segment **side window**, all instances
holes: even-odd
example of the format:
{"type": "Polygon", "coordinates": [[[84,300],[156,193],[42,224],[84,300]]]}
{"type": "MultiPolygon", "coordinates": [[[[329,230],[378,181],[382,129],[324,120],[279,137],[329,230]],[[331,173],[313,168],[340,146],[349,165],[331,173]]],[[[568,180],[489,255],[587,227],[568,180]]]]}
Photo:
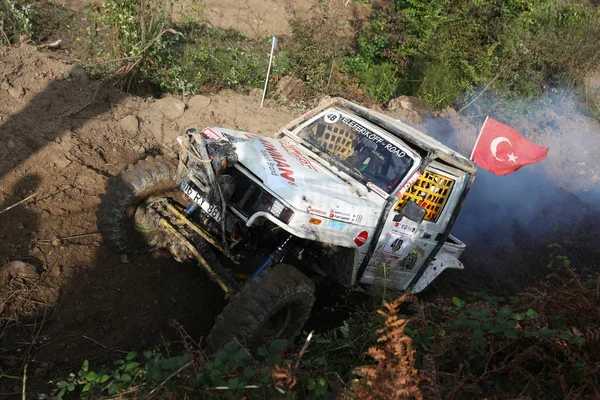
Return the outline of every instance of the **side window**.
{"type": "Polygon", "coordinates": [[[421,206],[426,210],[425,220],[435,222],[441,213],[454,185],[455,180],[447,176],[429,170],[425,170],[419,178],[403,195],[399,200],[395,207],[395,211],[401,211],[407,202],[411,201],[415,202],[421,206]]]}

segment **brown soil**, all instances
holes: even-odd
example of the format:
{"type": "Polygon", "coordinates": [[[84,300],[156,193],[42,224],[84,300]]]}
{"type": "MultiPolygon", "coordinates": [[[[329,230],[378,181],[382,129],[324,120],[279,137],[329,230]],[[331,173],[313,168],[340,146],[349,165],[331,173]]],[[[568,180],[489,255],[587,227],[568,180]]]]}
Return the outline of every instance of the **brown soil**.
{"type": "MultiPolygon", "coordinates": [[[[354,0],[240,0],[203,0],[199,9],[194,7],[194,0],[181,0],[172,7],[174,21],[181,21],[184,17],[189,18],[201,19],[213,27],[226,30],[233,30],[249,37],[259,39],[273,35],[277,36],[290,34],[290,27],[289,20],[295,18],[304,19],[310,17],[317,7],[327,11],[329,16],[340,23],[340,34],[351,35],[354,27],[364,21],[370,13],[371,5],[361,4],[354,0]]],[[[56,4],[61,5],[80,16],[84,16],[89,4],[98,4],[101,0],[56,0],[56,4]]],[[[370,2],[374,5],[384,2],[386,0],[378,0],[370,2]]]]}
{"type": "MultiPolygon", "coordinates": [[[[365,5],[360,5],[353,0],[331,0],[327,1],[307,0],[203,0],[204,8],[203,16],[209,24],[220,29],[232,29],[253,38],[261,38],[273,35],[286,35],[290,33],[290,27],[289,20],[293,18],[305,19],[311,16],[312,12],[318,7],[322,7],[332,18],[340,23],[340,34],[351,35],[353,31],[352,27],[364,20],[370,12],[370,8],[365,5]]],[[[184,0],[175,10],[175,20],[182,14],[181,9],[189,8],[192,0],[184,0]]]]}
{"type": "MultiPolygon", "coordinates": [[[[130,164],[150,154],[176,155],[175,138],[188,128],[216,125],[268,135],[300,113],[271,103],[260,109],[260,97],[222,92],[218,95],[152,100],[131,96],[87,78],[80,67],[73,65],[68,58],[78,42],[76,28],[67,35],[59,53],[42,52],[28,45],[10,49],[0,48],[0,267],[11,260],[22,260],[37,266],[39,277],[14,279],[12,289],[0,289],[1,310],[10,310],[0,314],[0,374],[19,375],[25,363],[29,363],[31,399],[52,387],[45,382],[65,372],[77,371],[85,358],[95,367],[121,356],[123,352],[152,348],[163,341],[180,340],[168,321],[177,320],[196,341],[206,334],[225,303],[219,290],[194,264],[178,264],[166,255],[130,256],[125,260],[104,246],[97,232],[95,212],[107,182],[130,164]],[[3,210],[34,194],[31,199],[9,210],[3,210]]],[[[516,127],[530,138],[553,148],[544,167],[557,185],[571,193],[589,192],[598,189],[598,145],[587,141],[590,131],[599,132],[597,121],[548,111],[540,124],[523,121],[516,127]],[[573,133],[577,139],[559,141],[561,132],[573,133]]],[[[294,8],[304,12],[314,2],[248,2],[241,6],[233,2],[221,2],[211,18],[211,1],[207,1],[206,17],[219,27],[240,29],[250,35],[288,33],[287,17],[294,8]]],[[[471,247],[477,256],[470,272],[448,272],[443,281],[463,290],[478,290],[481,282],[495,279],[495,275],[472,274],[486,259],[518,266],[542,262],[538,243],[533,251],[509,252],[491,243],[471,247]]],[[[457,149],[468,155],[477,134],[478,124],[449,110],[439,115],[435,123],[423,122],[423,112],[402,111],[398,117],[419,125],[444,141],[443,135],[451,135],[457,149]]],[[[587,234],[578,242],[583,250],[594,250],[598,216],[588,219],[581,231],[587,234]]],[[[20,380],[0,379],[0,398],[21,396],[20,380]]],[[[346,13],[344,0],[329,4],[346,13]]],[[[79,11],[80,2],[67,0],[67,5],[79,11]]],[[[75,14],[63,23],[78,26],[75,14]]],[[[47,43],[59,38],[55,32],[47,37],[47,43]]],[[[576,203],[565,203],[569,209],[576,203]]]]}
{"type": "MultiPolygon", "coordinates": [[[[259,108],[260,98],[225,93],[215,96],[186,99],[188,105],[175,98],[149,100],[133,97],[88,79],[81,69],[50,53],[44,53],[24,44],[20,48],[0,49],[0,223],[0,266],[12,260],[23,260],[36,266],[41,277],[14,281],[20,291],[0,289],[0,300],[19,312],[0,315],[0,374],[19,374],[24,363],[29,362],[29,371],[40,369],[30,382],[37,391],[46,377],[44,370],[50,367],[57,371],[77,370],[83,360],[88,359],[96,365],[119,352],[151,347],[163,340],[177,340],[177,334],[167,324],[177,319],[196,340],[206,334],[224,304],[219,290],[192,264],[178,264],[169,257],[130,256],[126,263],[103,245],[97,232],[95,212],[107,182],[129,164],[150,154],[161,153],[175,157],[175,138],[187,128],[217,125],[269,135],[297,114],[285,108],[259,108]],[[31,199],[7,211],[2,210],[34,194],[31,199]]],[[[16,392],[17,381],[1,380],[0,395],[16,392]]]]}

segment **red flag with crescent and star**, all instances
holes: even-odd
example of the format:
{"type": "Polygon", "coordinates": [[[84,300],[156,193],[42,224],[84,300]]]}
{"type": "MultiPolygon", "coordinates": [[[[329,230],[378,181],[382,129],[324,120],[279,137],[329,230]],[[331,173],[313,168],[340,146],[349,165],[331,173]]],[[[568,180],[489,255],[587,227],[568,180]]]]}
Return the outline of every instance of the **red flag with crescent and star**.
{"type": "Polygon", "coordinates": [[[484,123],[474,148],[471,158],[476,165],[488,171],[500,176],[507,175],[516,171],[526,165],[533,164],[545,159],[548,153],[549,149],[531,142],[524,138],[513,128],[488,117],[484,123]]]}

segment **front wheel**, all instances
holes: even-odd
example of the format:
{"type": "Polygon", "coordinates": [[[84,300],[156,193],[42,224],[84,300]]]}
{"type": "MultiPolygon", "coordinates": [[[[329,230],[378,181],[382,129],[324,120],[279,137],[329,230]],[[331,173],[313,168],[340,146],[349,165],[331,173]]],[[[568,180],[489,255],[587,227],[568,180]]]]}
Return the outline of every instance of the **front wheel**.
{"type": "Polygon", "coordinates": [[[174,161],[160,156],[146,158],[129,167],[109,185],[98,208],[97,217],[98,228],[107,244],[114,249],[121,251],[131,251],[142,245],[147,244],[155,237],[152,227],[144,226],[143,219],[140,215],[146,202],[153,198],[164,197],[177,194],[178,187],[173,180],[178,166],[174,161]]]}
{"type": "Polygon", "coordinates": [[[281,264],[264,271],[256,278],[248,282],[225,308],[217,318],[213,327],[207,338],[207,348],[209,352],[215,352],[226,343],[235,340],[252,351],[276,339],[286,339],[289,343],[299,334],[310,314],[315,298],[315,287],[312,281],[297,269],[289,265],[281,264]]]}

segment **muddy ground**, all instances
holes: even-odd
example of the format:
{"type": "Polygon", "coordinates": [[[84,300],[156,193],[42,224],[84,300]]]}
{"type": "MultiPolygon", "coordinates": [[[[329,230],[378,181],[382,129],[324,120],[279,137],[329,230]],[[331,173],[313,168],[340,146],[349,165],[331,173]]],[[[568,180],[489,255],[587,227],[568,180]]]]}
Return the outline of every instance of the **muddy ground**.
{"type": "MultiPolygon", "coordinates": [[[[210,97],[199,96],[183,101],[171,97],[149,101],[129,96],[88,79],[82,69],[25,44],[19,48],[0,50],[0,182],[0,266],[12,260],[21,260],[35,265],[41,275],[22,280],[10,293],[3,291],[0,321],[0,372],[18,371],[25,360],[29,360],[29,370],[44,380],[47,370],[74,370],[85,357],[97,362],[133,347],[153,346],[161,341],[177,339],[174,330],[167,327],[170,320],[178,320],[197,338],[206,333],[223,303],[219,290],[192,264],[179,265],[168,258],[132,257],[124,260],[103,246],[97,232],[95,212],[106,183],[129,164],[148,155],[161,153],[175,157],[173,139],[187,128],[195,126],[220,125],[269,135],[292,117],[294,112],[283,107],[259,109],[260,98],[223,93],[210,97]],[[1,211],[32,195],[29,201],[6,211],[1,211]]],[[[10,392],[12,386],[3,379],[0,397],[10,392]]]]}
{"type": "MultiPolygon", "coordinates": [[[[29,363],[31,396],[48,389],[47,380],[67,371],[77,371],[85,358],[94,366],[121,356],[123,352],[151,348],[166,341],[177,341],[181,336],[169,322],[176,319],[196,341],[207,333],[224,303],[220,290],[193,264],[177,264],[167,256],[136,256],[116,254],[106,248],[97,232],[95,212],[107,182],[131,163],[152,154],[176,155],[175,137],[189,128],[216,125],[268,135],[303,111],[269,102],[260,110],[260,95],[246,96],[224,92],[217,95],[180,98],[144,99],[128,95],[91,79],[63,53],[43,52],[29,45],[0,50],[0,265],[19,259],[35,266],[35,274],[12,279],[12,286],[0,295],[0,374],[20,374],[25,363],[29,363]]],[[[502,181],[483,174],[477,179],[473,203],[467,204],[457,227],[469,242],[466,272],[447,273],[425,296],[476,290],[490,284],[504,290],[503,282],[512,281],[521,285],[538,278],[546,260],[546,238],[540,235],[567,218],[582,260],[593,265],[600,255],[594,242],[600,221],[597,211],[598,145],[587,140],[587,133],[599,131],[597,121],[548,111],[543,123],[524,121],[518,128],[540,143],[554,148],[544,166],[502,181]],[[516,206],[526,203],[537,206],[515,219],[516,206]],[[553,189],[547,192],[534,185],[537,181],[553,189]],[[561,139],[566,131],[572,134],[570,142],[561,139]],[[498,238],[511,239],[500,246],[498,238]],[[500,270],[485,265],[504,266],[500,270]],[[530,198],[532,191],[542,195],[530,198]]],[[[461,117],[452,109],[436,114],[404,104],[387,112],[422,128],[468,155],[477,134],[477,120],[461,117]]],[[[20,380],[0,379],[0,398],[21,395],[20,380]]],[[[10,276],[0,274],[0,282],[10,276]]]]}

